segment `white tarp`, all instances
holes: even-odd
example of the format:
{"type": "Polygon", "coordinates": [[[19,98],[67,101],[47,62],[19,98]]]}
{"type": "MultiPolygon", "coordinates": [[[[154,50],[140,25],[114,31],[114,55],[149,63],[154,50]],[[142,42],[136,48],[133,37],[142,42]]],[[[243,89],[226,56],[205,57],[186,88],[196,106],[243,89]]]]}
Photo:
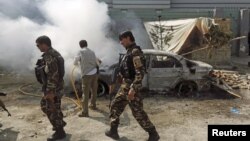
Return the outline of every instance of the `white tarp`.
{"type": "Polygon", "coordinates": [[[203,34],[207,33],[211,24],[214,24],[214,20],[210,18],[196,18],[194,19],[190,19],[176,20],[164,21],[158,22],[160,21],[145,22],[144,24],[154,48],[157,49],[158,49],[157,45],[154,43],[152,38],[150,34],[154,25],[158,25],[159,27],[159,24],[164,27],[171,27],[169,28],[170,30],[172,26],[173,31],[166,31],[162,33],[162,37],[164,37],[167,33],[168,32],[172,32],[173,38],[167,43],[170,45],[166,45],[163,41],[162,44],[163,50],[171,52],[178,53],[181,49],[188,38],[191,32],[193,31],[194,27],[197,27],[203,34]]]}

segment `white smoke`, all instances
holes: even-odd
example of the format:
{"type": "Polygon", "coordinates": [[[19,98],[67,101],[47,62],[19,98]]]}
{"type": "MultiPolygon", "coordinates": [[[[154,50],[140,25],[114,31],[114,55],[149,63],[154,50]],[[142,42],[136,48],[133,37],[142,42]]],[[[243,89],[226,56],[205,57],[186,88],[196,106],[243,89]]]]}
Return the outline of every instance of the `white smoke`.
{"type": "Polygon", "coordinates": [[[36,50],[36,48],[34,44],[35,37],[36,37],[38,33],[36,32],[40,30],[40,25],[39,25],[32,21],[24,17],[19,17],[18,19],[14,20],[1,14],[0,15],[0,25],[1,29],[0,34],[0,65],[6,67],[17,70],[18,71],[24,71],[28,69],[31,65],[31,61],[33,54],[34,50],[36,50]]]}
{"type": "MultiPolygon", "coordinates": [[[[66,70],[71,66],[74,57],[80,49],[79,42],[82,38],[88,40],[88,47],[95,51],[96,55],[103,61],[103,64],[109,65],[117,61],[119,49],[122,49],[119,44],[106,36],[108,31],[106,28],[110,24],[110,19],[107,13],[108,9],[106,3],[100,3],[95,0],[43,0],[32,2],[33,5],[27,4],[30,0],[22,0],[23,3],[15,3],[17,0],[10,2],[11,1],[0,0],[0,5],[4,4],[14,8],[16,4],[25,4],[30,8],[26,8],[32,12],[39,13],[40,20],[35,16],[31,14],[27,16],[27,12],[22,12],[18,15],[12,14],[16,12],[11,12],[0,10],[0,65],[20,72],[21,71],[32,70],[35,64],[35,60],[42,54],[38,50],[35,43],[36,38],[41,35],[46,35],[50,37],[54,48],[60,52],[66,61],[66,70]]],[[[25,9],[18,9],[18,11],[25,11],[25,9]]],[[[10,11],[16,9],[9,9],[10,11]]],[[[20,6],[24,8],[26,6],[20,6]]]]}
{"type": "Polygon", "coordinates": [[[38,7],[40,6],[37,4],[38,0],[0,0],[0,12],[7,16],[11,18],[17,18],[21,16],[27,17],[27,18],[35,20],[38,22],[44,22],[45,20],[38,7]]]}
{"type": "Polygon", "coordinates": [[[119,33],[127,30],[131,30],[132,31],[134,36],[135,36],[135,40],[138,46],[139,45],[141,48],[146,49],[153,49],[153,47],[148,34],[144,26],[143,20],[136,15],[133,11],[130,10],[122,13],[122,18],[116,18],[112,25],[112,29],[116,35],[114,36],[118,36],[119,33]]]}

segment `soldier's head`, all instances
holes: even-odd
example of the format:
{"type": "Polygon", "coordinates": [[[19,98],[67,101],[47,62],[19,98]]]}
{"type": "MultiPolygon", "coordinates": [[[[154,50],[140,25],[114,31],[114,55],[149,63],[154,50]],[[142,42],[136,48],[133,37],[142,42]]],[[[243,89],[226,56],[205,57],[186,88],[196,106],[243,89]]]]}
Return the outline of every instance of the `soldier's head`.
{"type": "Polygon", "coordinates": [[[88,45],[86,40],[81,40],[79,43],[80,47],[83,48],[87,47],[88,45]]]}
{"type": "Polygon", "coordinates": [[[51,46],[51,41],[49,37],[44,35],[39,37],[36,39],[37,48],[38,47],[39,48],[41,52],[47,52],[48,50],[51,46]]]}
{"type": "Polygon", "coordinates": [[[128,47],[135,42],[135,39],[131,31],[124,31],[126,32],[122,32],[119,36],[120,44],[121,44],[125,47],[128,47]]]}

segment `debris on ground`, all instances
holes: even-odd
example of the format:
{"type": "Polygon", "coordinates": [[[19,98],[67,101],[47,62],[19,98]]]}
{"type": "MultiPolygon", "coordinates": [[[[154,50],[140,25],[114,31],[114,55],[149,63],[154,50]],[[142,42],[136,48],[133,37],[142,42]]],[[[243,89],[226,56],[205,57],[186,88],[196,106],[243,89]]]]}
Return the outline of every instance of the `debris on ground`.
{"type": "Polygon", "coordinates": [[[250,89],[250,78],[249,80],[250,75],[245,74],[243,75],[244,74],[239,74],[239,72],[235,71],[227,71],[219,70],[215,70],[212,75],[214,76],[212,77],[218,78],[218,83],[223,83],[227,85],[229,85],[227,86],[233,89],[250,89]]]}

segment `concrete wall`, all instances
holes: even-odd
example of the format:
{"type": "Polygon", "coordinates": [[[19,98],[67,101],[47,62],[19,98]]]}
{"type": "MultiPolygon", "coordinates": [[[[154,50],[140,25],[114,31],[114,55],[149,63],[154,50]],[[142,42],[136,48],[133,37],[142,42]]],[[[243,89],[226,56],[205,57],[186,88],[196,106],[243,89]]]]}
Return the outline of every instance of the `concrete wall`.
{"type": "Polygon", "coordinates": [[[161,9],[170,8],[170,0],[100,0],[98,1],[103,1],[107,3],[109,6],[109,8],[120,9],[142,9],[140,8],[145,9],[161,9]]]}
{"type": "MultiPolygon", "coordinates": [[[[250,9],[250,0],[98,0],[101,1],[105,1],[109,5],[110,11],[110,16],[115,19],[119,19],[125,16],[124,11],[126,12],[131,11],[135,13],[136,17],[140,18],[144,21],[151,21],[158,20],[158,16],[161,15],[161,19],[165,20],[187,18],[208,17],[230,18],[232,22],[231,27],[232,32],[233,30],[234,37],[245,35],[248,30],[250,25],[249,18],[249,10],[240,10],[243,9],[250,9]],[[213,10],[216,9],[216,12],[213,10]],[[159,9],[161,12],[159,13],[159,9]]],[[[232,42],[232,55],[239,56],[240,46],[247,46],[246,38],[245,39],[232,42]]],[[[135,16],[131,17],[128,16],[128,18],[134,18],[135,16]]]]}
{"type": "MultiPolygon", "coordinates": [[[[248,34],[250,27],[249,29],[250,23],[249,25],[250,21],[249,19],[250,17],[250,10],[246,9],[242,9],[240,15],[241,13],[241,21],[240,28],[241,26],[240,31],[240,35],[243,36],[248,36],[248,34]]],[[[240,45],[242,49],[242,51],[248,53],[248,42],[246,37],[245,39],[241,40],[240,45]]]]}
{"type": "MultiPolygon", "coordinates": [[[[224,64],[230,64],[231,56],[231,50],[230,45],[224,45],[223,47],[211,48],[203,50],[202,50],[192,53],[191,58],[192,59],[206,62],[214,66],[224,64]]],[[[222,31],[226,32],[230,32],[231,19],[222,19],[218,18],[220,19],[215,19],[215,21],[220,27],[222,31]]]]}
{"type": "Polygon", "coordinates": [[[161,9],[170,8],[170,0],[152,0],[154,1],[150,0],[113,0],[113,8],[127,9],[134,8],[138,9],[142,8],[151,9],[161,9]]]}
{"type": "Polygon", "coordinates": [[[171,0],[171,8],[217,8],[221,7],[223,8],[238,7],[243,8],[250,7],[250,0],[171,0]]]}
{"type": "Polygon", "coordinates": [[[212,65],[215,66],[225,64],[223,65],[228,65],[230,64],[231,56],[231,51],[230,47],[226,46],[222,46],[224,47],[221,47],[217,49],[215,48],[211,49],[207,49],[195,52],[196,53],[193,53],[191,57],[190,58],[190,59],[202,61],[212,65]]]}
{"type": "Polygon", "coordinates": [[[137,8],[135,9],[142,8],[150,9],[157,8],[173,8],[171,9],[178,8],[194,8],[198,9],[207,8],[221,8],[219,7],[226,8],[236,7],[239,8],[250,8],[250,0],[100,0],[98,1],[103,1],[109,4],[109,7],[114,8],[119,8],[117,9],[124,8],[129,8],[127,9],[133,8],[137,8]]]}

